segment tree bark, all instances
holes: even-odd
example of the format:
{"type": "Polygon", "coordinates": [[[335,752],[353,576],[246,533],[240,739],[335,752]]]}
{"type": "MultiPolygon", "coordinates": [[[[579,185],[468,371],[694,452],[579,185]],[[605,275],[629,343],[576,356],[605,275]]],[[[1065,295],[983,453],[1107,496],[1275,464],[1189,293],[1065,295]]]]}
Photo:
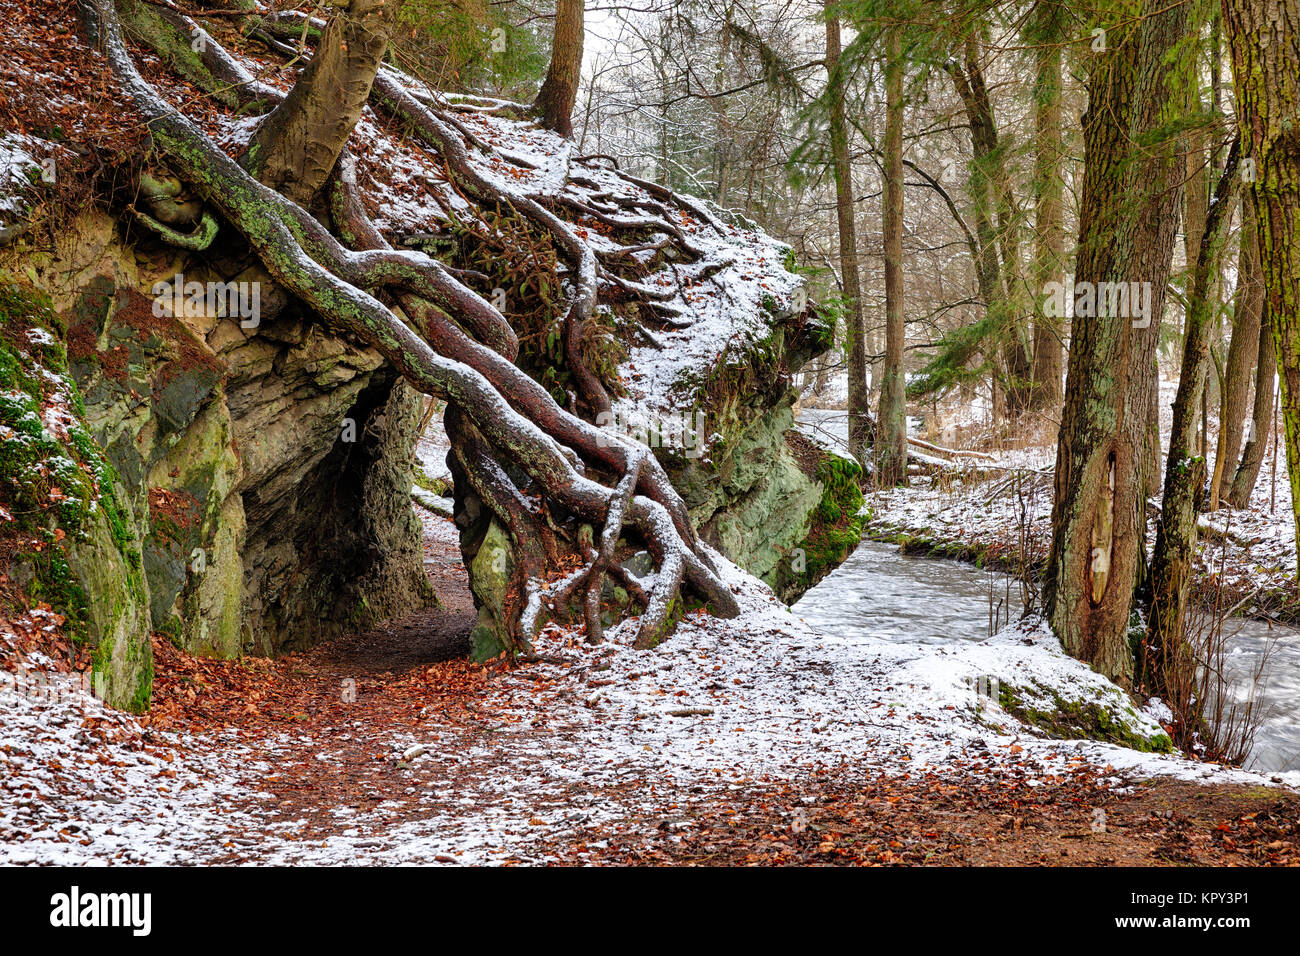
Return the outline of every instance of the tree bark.
{"type": "Polygon", "coordinates": [[[1230,45],[1243,157],[1254,164],[1245,188],[1255,211],[1265,300],[1265,316],[1271,324],[1279,369],[1287,457],[1297,541],[1300,545],[1300,240],[1300,124],[1300,69],[1300,0],[1223,0],[1223,17],[1230,45]]]}
{"type": "Polygon", "coordinates": [[[572,136],[572,114],[580,83],[583,54],[585,0],[558,0],[556,7],[555,24],[552,54],[548,72],[534,104],[545,127],[567,137],[572,136]]]}
{"type": "Polygon", "coordinates": [[[1206,466],[1205,454],[1196,452],[1197,432],[1210,360],[1211,336],[1217,312],[1216,279],[1223,236],[1230,216],[1231,192],[1235,185],[1239,146],[1235,142],[1212,201],[1207,203],[1191,277],[1186,315],[1184,354],[1174,406],[1163,495],[1152,562],[1149,637],[1139,670],[1146,689],[1164,697],[1184,726],[1199,726],[1204,695],[1200,693],[1197,660],[1185,637],[1184,622],[1206,466]]]}
{"type": "Polygon", "coordinates": [[[1276,351],[1270,322],[1264,314],[1261,284],[1260,322],[1251,427],[1244,446],[1241,460],[1233,477],[1227,500],[1234,508],[1248,507],[1266,453],[1273,424],[1272,418],[1277,374],[1276,351]]]}
{"type": "Polygon", "coordinates": [[[872,432],[866,376],[867,367],[864,316],[861,295],[848,131],[845,110],[844,77],[840,69],[841,41],[839,18],[832,13],[832,4],[826,0],[826,68],[828,73],[829,129],[832,157],[832,169],[836,192],[836,210],[842,286],[846,304],[845,332],[849,348],[848,377],[849,452],[864,468],[867,464],[867,448],[872,438],[872,432]]]}
{"type": "Polygon", "coordinates": [[[1249,427],[1246,411],[1251,382],[1251,373],[1259,358],[1262,292],[1257,244],[1257,230],[1251,205],[1247,202],[1242,204],[1242,218],[1239,240],[1236,299],[1219,416],[1220,426],[1210,491],[1209,510],[1214,511],[1219,508],[1223,482],[1232,480],[1231,473],[1241,447],[1243,432],[1249,427]]]}
{"type": "Polygon", "coordinates": [[[280,105],[260,124],[249,145],[245,166],[262,182],[299,204],[307,206],[329,177],[369,97],[373,79],[387,49],[398,4],[381,0],[342,0],[335,7],[311,60],[280,105]]]}
{"type": "Polygon", "coordinates": [[[904,69],[901,32],[896,26],[888,32],[885,68],[886,98],[886,125],[884,141],[884,178],[883,233],[886,310],[886,344],[878,419],[877,478],[882,486],[907,484],[906,405],[903,363],[905,327],[903,304],[902,261],[903,168],[902,157],[903,93],[904,69]]]}
{"type": "MultiPolygon", "coordinates": [[[[1035,226],[1033,272],[1036,291],[1033,346],[1033,383],[1029,406],[1036,410],[1055,409],[1062,401],[1064,317],[1048,317],[1043,307],[1042,291],[1049,282],[1062,281],[1065,240],[1063,217],[1064,182],[1061,171],[1064,154],[1063,126],[1061,106],[1062,84],[1062,52],[1059,43],[1059,28],[1049,20],[1037,36],[1036,65],[1034,84],[1035,115],[1034,165],[1035,226]]],[[[1057,15],[1055,5],[1042,5],[1043,16],[1051,18],[1057,15]]]]}
{"type": "Polygon", "coordinates": [[[1170,54],[1188,29],[1186,5],[1169,6],[1158,0],[1143,0],[1140,18],[1111,29],[1108,50],[1098,56],[1088,81],[1089,103],[1084,119],[1085,163],[1076,272],[1078,283],[1149,283],[1149,323],[1125,315],[1074,319],[1055,480],[1052,539],[1045,590],[1048,618],[1066,650],[1124,687],[1131,683],[1134,661],[1126,636],[1139,569],[1144,562],[1146,451],[1157,340],[1182,199],[1183,167],[1171,138],[1152,144],[1151,134],[1164,126],[1172,107],[1182,108],[1184,96],[1174,94],[1176,64],[1170,54]]]}

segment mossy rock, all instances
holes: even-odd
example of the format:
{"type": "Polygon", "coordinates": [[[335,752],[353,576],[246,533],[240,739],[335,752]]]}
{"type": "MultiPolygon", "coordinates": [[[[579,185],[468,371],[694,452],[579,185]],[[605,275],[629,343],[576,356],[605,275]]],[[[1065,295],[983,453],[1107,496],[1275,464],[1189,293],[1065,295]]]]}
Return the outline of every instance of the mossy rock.
{"type": "Polygon", "coordinates": [[[153,671],[148,589],[142,562],[140,533],[116,473],[86,428],[84,403],[69,372],[63,324],[44,295],[0,275],[0,466],[0,502],[13,517],[0,531],[10,540],[11,581],[21,582],[21,592],[0,594],[3,603],[14,610],[43,601],[63,615],[68,636],[92,647],[93,689],[111,705],[138,712],[148,708],[153,671]]]}
{"type": "Polygon", "coordinates": [[[511,538],[495,517],[490,523],[486,533],[469,567],[469,577],[472,590],[479,602],[478,621],[471,635],[473,659],[481,662],[500,655],[508,645],[508,633],[504,607],[514,568],[511,538]]]}
{"type": "Polygon", "coordinates": [[[1143,723],[1136,710],[1117,687],[1110,696],[1099,691],[1088,699],[1066,699],[1055,689],[1036,683],[1019,687],[1005,683],[998,683],[998,704],[1006,713],[1056,739],[1090,739],[1112,743],[1142,752],[1170,753],[1174,749],[1171,739],[1164,732],[1150,733],[1143,732],[1143,723]]]}
{"type": "Polygon", "coordinates": [[[452,482],[448,479],[431,477],[424,467],[417,462],[414,466],[414,480],[416,485],[433,495],[442,498],[452,497],[452,482]]]}
{"type": "Polygon", "coordinates": [[[842,563],[861,542],[865,519],[859,514],[864,500],[859,484],[863,470],[858,463],[821,449],[794,432],[787,436],[787,443],[800,450],[799,457],[804,467],[812,471],[812,478],[820,493],[803,536],[788,548],[782,561],[762,577],[782,600],[792,603],[842,563]]]}

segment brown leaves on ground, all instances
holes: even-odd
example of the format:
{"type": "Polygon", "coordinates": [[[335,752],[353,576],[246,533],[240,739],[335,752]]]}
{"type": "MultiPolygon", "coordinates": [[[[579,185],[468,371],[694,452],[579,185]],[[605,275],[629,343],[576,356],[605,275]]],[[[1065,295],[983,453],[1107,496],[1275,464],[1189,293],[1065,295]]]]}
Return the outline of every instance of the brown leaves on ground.
{"type": "MultiPolygon", "coordinates": [[[[1155,780],[1116,790],[1086,767],[1030,785],[1026,778],[975,764],[961,778],[924,774],[861,778],[850,768],[827,770],[796,780],[762,780],[735,789],[686,787],[668,803],[617,819],[549,832],[545,820],[530,812],[526,792],[516,801],[520,823],[536,830],[526,860],[550,857],[561,863],[664,865],[1293,865],[1300,862],[1300,796],[1273,789],[1155,780]]],[[[187,656],[158,640],[153,726],[193,732],[236,726],[245,744],[298,732],[316,740],[295,751],[292,741],[274,745],[276,770],[258,782],[280,812],[300,821],[302,839],[323,840],[349,826],[333,813],[340,806],[366,810],[382,807],[390,826],[421,818],[430,811],[420,792],[425,772],[408,773],[387,742],[404,729],[439,740],[437,778],[460,772],[470,775],[455,792],[471,793],[493,769],[484,764],[480,746],[509,720],[485,706],[486,692],[504,667],[451,660],[380,672],[356,666],[368,643],[350,636],[303,654],[275,660],[210,661],[187,656]],[[316,760],[322,737],[333,740],[329,767],[316,760]],[[353,701],[342,692],[348,679],[355,681],[353,701]],[[459,760],[477,746],[480,754],[460,767],[459,760]],[[347,727],[347,735],[331,739],[332,731],[347,727]]],[[[603,790],[613,805],[646,805],[637,779],[603,790]]],[[[502,748],[496,773],[511,773],[511,755],[502,748]]],[[[255,852],[249,848],[231,843],[231,863],[255,852]]],[[[498,859],[504,863],[527,861],[507,850],[498,859]]]]}
{"type": "Polygon", "coordinates": [[[0,84],[0,116],[7,120],[0,125],[85,146],[127,153],[142,142],[145,129],[118,89],[101,57],[90,54],[76,5],[49,0],[24,0],[5,4],[5,16],[0,19],[0,60],[6,64],[4,82],[0,84]]]}
{"type": "MultiPolygon", "coordinates": [[[[564,864],[715,865],[1294,865],[1300,861],[1300,795],[1267,787],[1212,786],[1162,779],[1116,788],[1114,775],[1078,759],[1054,774],[1026,774],[1013,767],[974,759],[934,773],[866,776],[850,764],[789,779],[760,778],[729,786],[704,784],[704,778],[650,786],[640,772],[585,778],[543,798],[522,786],[503,795],[498,783],[520,776],[515,744],[525,735],[562,753],[568,726],[552,726],[539,711],[528,722],[492,707],[490,691],[507,670],[499,661],[484,666],[465,660],[463,638],[474,617],[451,540],[425,539],[444,605],[363,634],[343,636],[291,657],[221,661],[192,657],[156,636],[153,710],[144,720],[154,729],[181,732],[182,739],[150,734],[153,752],[182,767],[189,747],[222,747],[223,734],[233,729],[246,753],[260,754],[267,769],[249,773],[250,790],[226,807],[260,823],[230,833],[214,861],[231,863],[257,860],[266,827],[288,840],[323,843],[364,821],[367,838],[354,847],[384,846],[395,827],[435,816],[476,828],[493,827],[462,799],[490,795],[528,837],[498,846],[488,858],[504,864],[551,860],[564,864]],[[401,753],[412,739],[424,742],[420,758],[401,753]],[[602,808],[629,808],[612,814],[591,813],[593,796],[602,808]]],[[[24,624],[25,643],[39,642],[56,657],[68,655],[51,617],[24,624]]],[[[551,673],[545,685],[559,693],[582,677],[551,673]]],[[[456,851],[432,856],[436,862],[460,862],[456,851]]]]}
{"type": "Polygon", "coordinates": [[[593,850],[587,841],[566,848],[563,855],[574,862],[688,865],[961,865],[1121,866],[1142,865],[1295,865],[1300,863],[1300,796],[1262,788],[1210,786],[1167,780],[1145,782],[1129,792],[1118,792],[1080,777],[1068,782],[1032,788],[990,776],[960,783],[937,777],[848,780],[838,771],[786,784],[690,797],[674,812],[625,834],[593,833],[590,842],[609,840],[609,845],[593,850]],[[638,831],[646,826],[656,833],[648,839],[638,831]]]}
{"type": "MultiPolygon", "coordinates": [[[[77,644],[65,633],[66,618],[44,602],[38,601],[28,608],[17,607],[12,601],[7,605],[0,603],[5,615],[0,621],[0,671],[16,672],[34,667],[33,654],[42,655],[39,669],[46,674],[61,673],[84,673],[90,669],[90,654],[86,646],[77,644]]],[[[7,589],[15,585],[6,574],[0,572],[0,602],[4,601],[7,589]]],[[[19,598],[25,598],[20,588],[17,592],[19,598]]],[[[0,551],[0,568],[4,555],[0,551]]]]}
{"type": "Polygon", "coordinates": [[[458,725],[473,717],[475,703],[485,692],[489,676],[502,668],[502,664],[481,665],[465,660],[434,662],[399,672],[378,672],[331,659],[341,648],[331,643],[322,651],[273,659],[251,657],[230,661],[191,657],[159,635],[154,636],[155,673],[152,709],[145,720],[158,729],[193,733],[235,726],[247,733],[284,731],[291,728],[314,731],[357,720],[394,730],[432,717],[440,723],[458,725]]]}

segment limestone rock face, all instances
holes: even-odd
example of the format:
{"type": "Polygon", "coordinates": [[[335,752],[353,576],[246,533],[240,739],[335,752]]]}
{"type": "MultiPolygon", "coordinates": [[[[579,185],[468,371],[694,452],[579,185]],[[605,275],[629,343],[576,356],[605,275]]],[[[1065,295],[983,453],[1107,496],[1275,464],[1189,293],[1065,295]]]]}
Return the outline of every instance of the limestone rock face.
{"type": "MultiPolygon", "coordinates": [[[[298,650],[330,635],[408,612],[432,599],[423,571],[419,524],[410,506],[414,438],[423,402],[374,351],[339,336],[287,298],[255,264],[217,246],[196,258],[149,240],[129,243],[112,217],[86,213],[52,251],[5,252],[0,263],[47,293],[63,322],[70,376],[84,398],[84,424],[117,477],[113,492],[122,502],[139,571],[133,576],[86,541],[67,550],[73,573],[103,606],[92,609],[108,672],[125,688],[144,670],[149,631],[162,632],[189,652],[224,657],[298,650]],[[186,304],[191,284],[245,284],[258,290],[258,315],[242,316],[223,300],[186,304]],[[159,293],[160,284],[177,284],[183,295],[159,293]]],[[[824,542],[825,513],[855,512],[845,482],[828,482],[818,463],[795,452],[790,372],[829,345],[827,331],[809,314],[762,306],[757,327],[697,368],[687,362],[668,401],[684,410],[707,409],[708,439],[702,457],[669,446],[655,449],[685,499],[703,538],[791,601],[848,553],[840,538],[824,542]]],[[[501,650],[505,590],[510,587],[514,544],[460,480],[456,482],[456,522],[480,617],[473,638],[476,656],[487,657],[501,650]]]]}
{"type": "MultiPolygon", "coordinates": [[[[419,523],[409,504],[414,440],[422,401],[374,352],[335,335],[284,297],[263,272],[218,256],[199,264],[152,243],[145,250],[125,243],[112,219],[88,214],[56,254],[28,254],[22,271],[49,294],[66,323],[69,368],[84,399],[86,426],[120,478],[120,490],[139,533],[148,626],[193,653],[223,657],[301,649],[333,634],[411,611],[432,598],[423,570],[419,523]],[[258,316],[227,315],[220,301],[177,310],[173,295],[157,308],[157,283],[174,283],[178,275],[187,283],[257,283],[258,316]]],[[[87,591],[112,585],[86,580],[87,591]]]]}
{"type": "Polygon", "coordinates": [[[751,573],[767,580],[789,553],[808,533],[812,512],[823,495],[823,485],[804,473],[787,448],[784,436],[794,422],[789,396],[782,396],[775,407],[754,418],[725,452],[717,469],[718,480],[697,485],[705,493],[693,495],[689,503],[706,540],[751,573]]]}
{"type": "MultiPolygon", "coordinates": [[[[689,508],[702,537],[738,565],[766,582],[785,601],[792,602],[847,557],[850,548],[828,547],[823,510],[855,513],[862,501],[855,484],[828,480],[827,473],[846,468],[856,474],[856,465],[812,447],[793,430],[796,392],[790,384],[789,369],[797,369],[828,346],[823,329],[795,315],[774,315],[771,335],[722,369],[711,387],[705,387],[695,401],[711,410],[708,420],[715,435],[706,454],[696,459],[664,452],[660,455],[689,508]]],[[[850,524],[837,517],[834,523],[850,524]]]]}
{"type": "MultiPolygon", "coordinates": [[[[116,541],[107,510],[98,509],[84,539],[76,535],[67,539],[65,553],[69,568],[77,578],[86,596],[89,637],[95,647],[92,685],[96,693],[113,706],[138,712],[147,710],[153,674],[149,596],[143,569],[138,566],[139,529],[131,521],[123,542],[116,541]]],[[[120,486],[101,487],[102,492],[115,498],[114,506],[123,517],[129,514],[120,486]]]]}

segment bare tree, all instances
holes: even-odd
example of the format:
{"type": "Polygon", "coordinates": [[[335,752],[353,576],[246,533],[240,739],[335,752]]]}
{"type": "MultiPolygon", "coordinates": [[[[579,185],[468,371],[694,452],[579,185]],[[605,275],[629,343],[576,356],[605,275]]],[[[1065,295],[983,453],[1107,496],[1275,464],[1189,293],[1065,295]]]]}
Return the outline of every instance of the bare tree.
{"type": "Polygon", "coordinates": [[[558,0],[556,7],[554,38],[549,69],[534,105],[546,127],[567,137],[572,135],[572,115],[580,84],[584,42],[584,22],[585,0],[558,0]]]}
{"type": "Polygon", "coordinates": [[[840,23],[829,0],[826,1],[826,67],[828,75],[829,130],[836,195],[835,203],[840,256],[840,265],[845,302],[845,334],[849,349],[848,381],[849,451],[863,466],[867,464],[867,448],[873,436],[868,402],[865,327],[859,273],[852,171],[849,153],[848,125],[845,116],[845,81],[841,65],[840,23]]]}
{"type": "Polygon", "coordinates": [[[876,459],[878,481],[884,485],[907,484],[907,433],[905,383],[903,361],[905,330],[903,306],[902,265],[903,167],[902,146],[904,67],[901,29],[893,28],[887,32],[885,57],[886,123],[884,142],[885,193],[883,211],[883,238],[885,269],[886,350],[882,376],[876,459]]]}

